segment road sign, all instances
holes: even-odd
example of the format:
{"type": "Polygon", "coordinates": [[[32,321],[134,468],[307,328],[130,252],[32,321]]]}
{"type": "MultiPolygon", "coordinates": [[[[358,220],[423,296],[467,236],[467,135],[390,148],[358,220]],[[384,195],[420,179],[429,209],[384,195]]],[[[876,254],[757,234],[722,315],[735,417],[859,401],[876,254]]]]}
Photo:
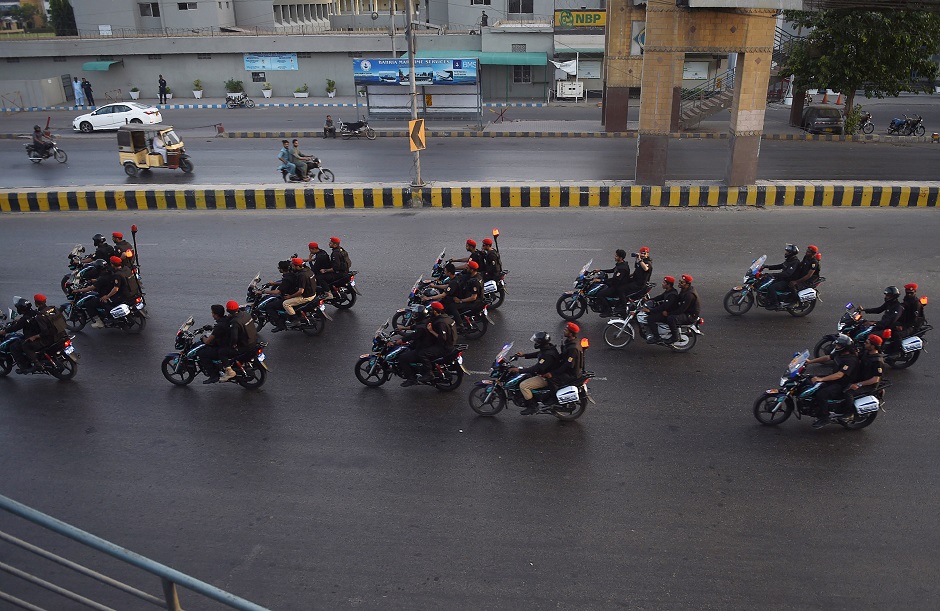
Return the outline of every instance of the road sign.
{"type": "Polygon", "coordinates": [[[424,119],[417,119],[409,121],[410,150],[413,152],[424,150],[426,145],[424,119]]]}

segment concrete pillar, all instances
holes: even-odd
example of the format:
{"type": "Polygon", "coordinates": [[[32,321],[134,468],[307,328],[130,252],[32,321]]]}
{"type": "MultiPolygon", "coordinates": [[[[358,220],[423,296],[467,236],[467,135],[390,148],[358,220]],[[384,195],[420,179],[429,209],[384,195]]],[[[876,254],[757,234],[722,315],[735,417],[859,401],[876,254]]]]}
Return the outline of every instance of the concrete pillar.
{"type": "MultiPolygon", "coordinates": [[[[635,180],[638,185],[665,185],[668,162],[668,145],[677,117],[674,85],[677,81],[676,65],[680,66],[678,76],[681,81],[681,67],[684,53],[672,51],[650,51],[649,42],[644,57],[642,87],[640,105],[638,154],[635,180]]],[[[646,41],[650,40],[649,21],[646,41]]]]}
{"type": "Polygon", "coordinates": [[[607,87],[605,91],[602,123],[605,127],[605,131],[610,132],[621,132],[627,130],[627,118],[629,107],[630,87],[607,87]]]}
{"type": "Polygon", "coordinates": [[[604,69],[605,91],[603,103],[602,123],[606,132],[618,132],[627,130],[627,116],[631,89],[640,86],[643,57],[633,45],[634,22],[641,23],[645,21],[645,9],[636,7],[633,0],[608,0],[607,5],[607,24],[605,30],[605,54],[604,69]]]}

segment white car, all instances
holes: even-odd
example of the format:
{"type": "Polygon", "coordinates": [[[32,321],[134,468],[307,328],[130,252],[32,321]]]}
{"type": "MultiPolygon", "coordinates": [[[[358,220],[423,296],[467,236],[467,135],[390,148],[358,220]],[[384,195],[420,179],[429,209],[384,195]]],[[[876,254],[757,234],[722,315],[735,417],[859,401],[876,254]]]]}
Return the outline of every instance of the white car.
{"type": "Polygon", "coordinates": [[[115,130],[124,125],[131,124],[157,124],[162,123],[162,116],[158,108],[134,102],[119,102],[98,107],[95,111],[76,117],[73,121],[73,130],[89,133],[98,130],[104,130],[108,129],[115,130]]]}

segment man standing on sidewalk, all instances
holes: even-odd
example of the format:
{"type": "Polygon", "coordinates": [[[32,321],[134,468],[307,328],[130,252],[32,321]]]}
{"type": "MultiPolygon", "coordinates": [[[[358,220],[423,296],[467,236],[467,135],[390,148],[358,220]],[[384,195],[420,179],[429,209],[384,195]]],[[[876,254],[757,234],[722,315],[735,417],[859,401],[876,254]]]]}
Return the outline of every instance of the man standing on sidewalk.
{"type": "Polygon", "coordinates": [[[167,104],[166,94],[167,96],[167,82],[164,78],[160,73],[158,82],[159,92],[159,103],[163,104],[167,104]]]}
{"type": "Polygon", "coordinates": [[[84,94],[81,82],[79,81],[78,77],[73,77],[73,82],[72,84],[76,106],[83,106],[85,103],[84,98],[84,94]]]}
{"type": "Polygon", "coordinates": [[[93,96],[93,92],[91,83],[87,79],[83,77],[81,80],[81,84],[85,99],[88,105],[95,107],[95,102],[93,96]]]}

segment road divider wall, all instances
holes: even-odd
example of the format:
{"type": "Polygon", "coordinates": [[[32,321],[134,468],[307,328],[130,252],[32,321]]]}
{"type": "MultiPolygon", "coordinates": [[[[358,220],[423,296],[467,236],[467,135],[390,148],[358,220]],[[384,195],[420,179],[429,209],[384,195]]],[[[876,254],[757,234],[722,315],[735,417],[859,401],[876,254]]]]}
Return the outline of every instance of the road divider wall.
{"type": "Polygon", "coordinates": [[[0,212],[28,212],[138,210],[241,210],[318,209],[445,208],[628,207],[717,207],[721,206],[870,207],[938,207],[940,186],[882,185],[799,185],[761,185],[741,187],[681,185],[664,187],[603,185],[597,186],[491,186],[413,187],[172,189],[112,189],[67,191],[42,191],[10,190],[0,191],[0,212]]]}

